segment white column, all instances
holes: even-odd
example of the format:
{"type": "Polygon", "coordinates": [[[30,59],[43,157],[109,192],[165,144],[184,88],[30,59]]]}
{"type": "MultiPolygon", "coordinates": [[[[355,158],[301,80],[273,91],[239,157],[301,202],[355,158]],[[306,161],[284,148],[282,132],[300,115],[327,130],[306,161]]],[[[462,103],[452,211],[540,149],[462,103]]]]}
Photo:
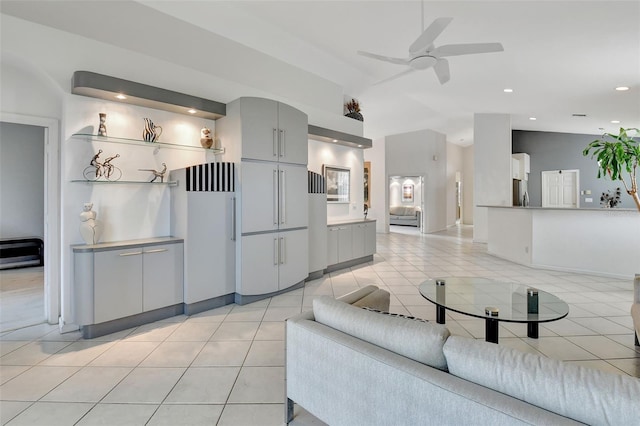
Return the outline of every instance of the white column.
{"type": "Polygon", "coordinates": [[[488,228],[488,215],[487,208],[477,206],[490,205],[508,206],[512,205],[512,188],[511,169],[512,161],[511,157],[512,149],[510,114],[476,113],[474,119],[474,242],[487,242],[488,228]]]}

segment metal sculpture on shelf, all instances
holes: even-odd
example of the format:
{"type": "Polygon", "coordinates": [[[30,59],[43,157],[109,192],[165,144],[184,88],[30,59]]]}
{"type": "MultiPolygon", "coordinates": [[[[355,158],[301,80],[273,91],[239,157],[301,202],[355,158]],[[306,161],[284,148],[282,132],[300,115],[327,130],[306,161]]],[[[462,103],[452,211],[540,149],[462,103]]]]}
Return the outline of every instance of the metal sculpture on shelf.
{"type": "Polygon", "coordinates": [[[159,177],[161,183],[164,182],[164,176],[166,172],[167,168],[166,164],[162,163],[163,168],[161,169],[163,170],[145,169],[139,169],[139,171],[147,171],[152,172],[153,176],[154,176],[152,180],[149,182],[155,182],[159,177]]]}
{"type": "Polygon", "coordinates": [[[106,120],[106,113],[99,113],[99,122],[100,122],[98,130],[98,136],[106,137],[107,135],[106,120]]]}
{"type": "Polygon", "coordinates": [[[145,123],[143,132],[142,137],[145,142],[157,142],[162,132],[162,127],[156,125],[148,118],[143,118],[145,123]]]}
{"type": "Polygon", "coordinates": [[[116,181],[120,179],[122,175],[122,173],[120,169],[112,164],[111,163],[114,159],[119,158],[119,154],[106,158],[102,164],[99,160],[99,156],[103,151],[100,149],[92,158],[89,166],[84,169],[83,175],[86,180],[95,181],[102,177],[103,177],[108,181],[116,181]]]}

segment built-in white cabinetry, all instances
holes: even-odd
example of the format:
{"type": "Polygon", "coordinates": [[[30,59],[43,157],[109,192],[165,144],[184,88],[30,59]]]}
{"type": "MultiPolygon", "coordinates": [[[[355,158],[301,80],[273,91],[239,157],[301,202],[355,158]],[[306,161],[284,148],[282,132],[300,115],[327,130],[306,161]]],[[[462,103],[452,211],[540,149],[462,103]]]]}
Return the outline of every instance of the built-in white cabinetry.
{"type": "Polygon", "coordinates": [[[336,265],[372,256],[376,250],[376,224],[375,220],[367,220],[365,221],[352,221],[328,226],[327,231],[327,259],[328,269],[336,265]]]}
{"type": "Polygon", "coordinates": [[[525,153],[519,153],[515,154],[512,154],[512,178],[520,180],[527,180],[530,172],[530,156],[525,153]]]}
{"type": "Polygon", "coordinates": [[[243,233],[258,232],[268,230],[287,229],[308,226],[308,204],[306,198],[301,199],[300,193],[306,197],[307,189],[307,169],[303,166],[265,162],[242,161],[241,181],[242,189],[242,207],[241,216],[243,233]]]}
{"type": "Polygon", "coordinates": [[[140,324],[175,315],[183,311],[183,239],[167,237],[141,240],[73,246],[74,258],[74,291],[77,319],[85,338],[95,337],[140,324]]]}
{"type": "Polygon", "coordinates": [[[273,293],[290,287],[292,283],[302,282],[308,275],[308,263],[307,252],[298,248],[303,244],[307,244],[308,232],[305,228],[301,230],[256,234],[242,237],[242,259],[252,259],[252,262],[242,262],[241,280],[238,292],[245,296],[252,296],[273,293]]]}
{"type": "Polygon", "coordinates": [[[142,248],[103,251],[94,253],[94,272],[93,281],[94,295],[93,299],[94,311],[93,323],[100,323],[137,314],[143,312],[143,273],[142,248]]]}
{"type": "Polygon", "coordinates": [[[184,262],[184,293],[185,313],[189,315],[233,302],[235,290],[235,230],[236,216],[235,163],[218,162],[198,165],[172,171],[171,178],[185,183],[171,189],[171,234],[185,239],[184,262]]]}
{"type": "Polygon", "coordinates": [[[236,302],[243,304],[302,283],[309,273],[307,166],[308,152],[308,120],[306,114],[289,106],[272,100],[246,97],[227,104],[226,116],[216,122],[216,136],[224,145],[229,144],[229,155],[238,165],[237,199],[238,207],[236,238],[236,302]]]}
{"type": "Polygon", "coordinates": [[[239,109],[242,143],[242,158],[248,158],[269,161],[275,161],[302,164],[307,164],[307,145],[300,144],[300,140],[308,140],[308,124],[306,114],[294,108],[282,103],[267,99],[246,97],[238,99],[227,106],[227,116],[232,116],[235,109],[239,109]]]}

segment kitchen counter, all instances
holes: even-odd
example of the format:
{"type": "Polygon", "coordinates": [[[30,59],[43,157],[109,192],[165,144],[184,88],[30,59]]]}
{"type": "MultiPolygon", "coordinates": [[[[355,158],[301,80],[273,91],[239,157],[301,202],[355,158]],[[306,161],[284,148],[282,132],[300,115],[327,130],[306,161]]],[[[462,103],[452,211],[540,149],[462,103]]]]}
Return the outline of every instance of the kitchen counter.
{"type": "Polygon", "coordinates": [[[537,268],[595,274],[625,278],[632,278],[635,273],[640,273],[640,212],[632,209],[579,209],[528,207],[484,206],[488,211],[488,253],[518,263],[537,268]]]}
{"type": "Polygon", "coordinates": [[[327,226],[332,227],[330,226],[348,225],[364,223],[371,223],[371,222],[375,223],[377,221],[374,219],[367,219],[361,218],[363,219],[353,219],[337,220],[333,220],[327,223],[327,226]]]}
{"type": "Polygon", "coordinates": [[[533,210],[542,210],[565,211],[597,211],[620,212],[631,212],[635,213],[640,214],[640,213],[637,209],[627,208],[614,208],[610,209],[604,208],[559,208],[551,207],[529,206],[525,207],[521,206],[503,206],[495,205],[497,206],[485,205],[478,205],[478,207],[500,208],[505,209],[533,210]]]}

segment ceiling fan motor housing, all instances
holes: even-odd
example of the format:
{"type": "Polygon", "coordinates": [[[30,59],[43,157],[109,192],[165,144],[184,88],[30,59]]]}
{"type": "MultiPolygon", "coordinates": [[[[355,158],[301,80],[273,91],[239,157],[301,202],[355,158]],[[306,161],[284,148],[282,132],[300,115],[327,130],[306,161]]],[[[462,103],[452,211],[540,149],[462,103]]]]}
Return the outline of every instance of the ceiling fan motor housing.
{"type": "Polygon", "coordinates": [[[421,70],[430,68],[434,66],[437,62],[437,58],[429,55],[424,55],[422,56],[418,56],[410,60],[410,66],[415,69],[421,70]]]}

